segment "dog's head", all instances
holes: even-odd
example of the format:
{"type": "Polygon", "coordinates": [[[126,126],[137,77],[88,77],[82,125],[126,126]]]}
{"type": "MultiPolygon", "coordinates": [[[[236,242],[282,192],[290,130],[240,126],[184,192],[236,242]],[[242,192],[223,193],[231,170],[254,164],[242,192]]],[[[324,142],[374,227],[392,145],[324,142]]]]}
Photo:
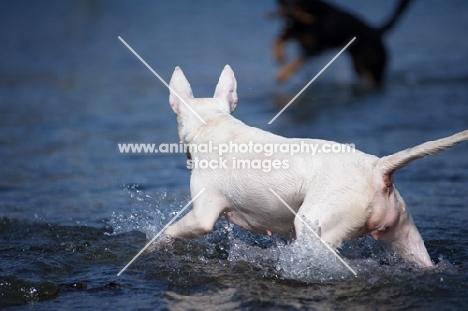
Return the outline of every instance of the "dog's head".
{"type": "Polygon", "coordinates": [[[180,68],[176,67],[173,73],[170,83],[170,92],[169,101],[172,108],[177,116],[179,128],[179,135],[182,141],[187,142],[187,136],[197,128],[205,124],[214,116],[218,114],[229,114],[233,112],[237,104],[238,99],[236,91],[237,84],[234,73],[229,65],[226,65],[219,78],[213,98],[194,98],[190,85],[184,74],[180,68]]]}
{"type": "Polygon", "coordinates": [[[234,73],[229,65],[226,65],[220,76],[213,98],[207,99],[209,98],[195,99],[194,97],[189,83],[180,67],[176,67],[170,81],[170,94],[169,101],[172,108],[178,116],[200,111],[201,112],[208,106],[214,110],[216,110],[228,113],[232,113],[236,107],[238,99],[236,91],[237,85],[234,73]]]}

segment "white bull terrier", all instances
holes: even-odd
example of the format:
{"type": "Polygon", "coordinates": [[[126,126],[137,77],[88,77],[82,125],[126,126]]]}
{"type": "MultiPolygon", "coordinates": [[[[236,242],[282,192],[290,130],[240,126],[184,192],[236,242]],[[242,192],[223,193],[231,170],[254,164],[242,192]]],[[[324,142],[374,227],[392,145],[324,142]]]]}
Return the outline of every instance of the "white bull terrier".
{"type": "Polygon", "coordinates": [[[165,234],[175,238],[195,238],[209,233],[220,216],[224,216],[234,224],[253,232],[267,234],[277,233],[282,234],[294,232],[297,238],[296,243],[307,237],[301,217],[319,226],[321,238],[336,248],[344,241],[368,234],[396,252],[405,260],[419,267],[433,266],[421,236],[403,200],[393,182],[392,176],[395,171],[424,156],[437,153],[468,139],[468,130],[449,137],[429,142],[381,158],[358,151],[343,153],[319,153],[302,152],[295,154],[277,151],[273,154],[232,150],[221,155],[216,147],[228,143],[232,145],[295,145],[306,144],[318,146],[319,151],[325,146],[338,145],[334,142],[312,139],[289,139],[246,125],[231,115],[237,105],[236,81],[232,70],[227,64],[220,76],[213,98],[194,98],[191,88],[181,69],[176,67],[170,82],[171,90],[169,99],[171,107],[177,115],[178,130],[181,141],[186,144],[201,145],[211,143],[213,147],[211,151],[192,150],[189,159],[193,160],[190,187],[192,198],[202,190],[206,189],[193,203],[193,209],[179,221],[166,229],[165,234]],[[252,161],[250,169],[234,166],[237,160],[252,161]],[[270,190],[274,190],[297,214],[297,218],[270,190]],[[274,163],[271,170],[259,168],[258,163],[274,163]],[[210,163],[208,168],[194,167],[196,161],[210,163]]]}

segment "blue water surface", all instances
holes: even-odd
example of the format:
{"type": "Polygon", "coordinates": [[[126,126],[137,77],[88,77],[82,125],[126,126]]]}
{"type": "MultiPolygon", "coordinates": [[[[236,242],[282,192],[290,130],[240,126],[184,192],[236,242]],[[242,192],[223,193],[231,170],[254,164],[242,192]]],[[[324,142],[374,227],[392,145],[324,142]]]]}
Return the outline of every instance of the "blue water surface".
{"type": "MultiPolygon", "coordinates": [[[[412,213],[433,261],[438,264],[436,271],[420,271],[401,262],[367,237],[344,245],[340,252],[358,271],[358,278],[351,277],[338,263],[320,261],[321,253],[310,255],[285,243],[281,237],[252,235],[221,220],[209,236],[191,241],[180,241],[165,249],[144,254],[118,278],[116,274],[189,200],[189,170],[185,167],[186,154],[121,154],[118,143],[179,143],[175,116],[168,102],[168,90],[117,37],[121,37],[167,82],[176,66],[182,66],[196,97],[211,97],[224,64],[230,64],[237,78],[239,103],[234,116],[251,125],[288,137],[319,138],[354,144],[361,150],[381,157],[426,141],[440,138],[468,128],[468,2],[459,0],[441,1],[435,0],[415,1],[399,23],[384,39],[391,58],[383,91],[370,91],[353,73],[349,57],[343,53],[271,126],[266,123],[338,52],[333,50],[313,59],[290,82],[279,86],[274,79],[279,66],[273,61],[271,47],[282,23],[266,18],[266,12],[276,9],[276,1],[104,1],[21,1],[0,2],[0,275],[0,306],[27,310],[91,309],[194,310],[321,309],[400,310],[404,309],[463,310],[468,303],[468,229],[468,144],[462,144],[441,154],[417,161],[395,175],[396,182],[412,213]]],[[[379,25],[388,17],[397,1],[334,0],[336,4],[362,17],[371,25],[379,25]]],[[[292,43],[287,50],[289,58],[298,51],[292,43]]]]}

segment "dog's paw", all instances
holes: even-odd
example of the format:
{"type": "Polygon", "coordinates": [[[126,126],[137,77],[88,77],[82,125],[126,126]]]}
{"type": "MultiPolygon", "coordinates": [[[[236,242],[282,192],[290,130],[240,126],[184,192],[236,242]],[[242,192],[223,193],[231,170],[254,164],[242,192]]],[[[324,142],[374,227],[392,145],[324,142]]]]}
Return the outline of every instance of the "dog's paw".
{"type": "Polygon", "coordinates": [[[162,250],[164,250],[173,245],[174,239],[172,236],[166,234],[162,234],[161,236],[149,246],[146,248],[145,252],[152,252],[162,250]]]}

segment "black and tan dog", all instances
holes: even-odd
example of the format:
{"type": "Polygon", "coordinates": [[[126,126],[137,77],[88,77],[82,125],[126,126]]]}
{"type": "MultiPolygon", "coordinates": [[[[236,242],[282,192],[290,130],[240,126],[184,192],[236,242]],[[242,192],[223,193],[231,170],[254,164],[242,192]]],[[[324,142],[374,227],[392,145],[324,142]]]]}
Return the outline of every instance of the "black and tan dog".
{"type": "Polygon", "coordinates": [[[275,15],[280,16],[285,20],[285,27],[274,42],[274,58],[281,63],[285,59],[284,46],[285,42],[292,40],[298,41],[302,49],[302,53],[281,68],[277,77],[279,82],[283,82],[289,79],[295,71],[301,68],[309,57],[319,54],[327,49],[344,47],[353,37],[357,38],[347,50],[352,58],[354,69],[367,83],[374,87],[381,86],[387,61],[387,54],[382,39],[383,35],[392,28],[408,6],[411,0],[400,0],[394,12],[387,22],[380,27],[371,27],[355,16],[320,0],[279,0],[279,9],[275,15]]]}

